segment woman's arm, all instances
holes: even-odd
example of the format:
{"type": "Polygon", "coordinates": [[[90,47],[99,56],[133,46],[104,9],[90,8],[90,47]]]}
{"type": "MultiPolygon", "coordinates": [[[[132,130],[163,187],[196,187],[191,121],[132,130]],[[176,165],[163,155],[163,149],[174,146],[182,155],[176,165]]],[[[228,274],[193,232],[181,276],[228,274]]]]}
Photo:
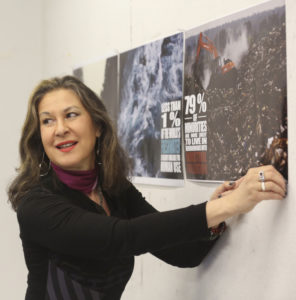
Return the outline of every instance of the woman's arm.
{"type": "Polygon", "coordinates": [[[86,210],[70,203],[64,196],[60,196],[39,188],[31,191],[23,200],[19,207],[17,212],[22,238],[35,243],[52,251],[84,258],[93,258],[102,257],[111,258],[137,255],[148,252],[155,252],[177,246],[183,243],[188,243],[209,238],[208,227],[216,225],[234,215],[247,212],[263,199],[282,199],[285,195],[285,182],[281,175],[272,167],[261,167],[257,169],[251,169],[241,182],[237,182],[238,187],[230,194],[216,200],[175,210],[163,212],[153,212],[146,214],[148,203],[143,206],[133,200],[139,192],[133,189],[130,193],[125,205],[129,206],[130,220],[121,219],[114,217],[110,217],[86,210]],[[258,178],[258,172],[261,168],[265,171],[266,184],[266,191],[261,191],[261,184],[258,178]]]}
{"type": "MultiPolygon", "coordinates": [[[[153,255],[167,263],[179,267],[195,267],[199,265],[214,245],[217,239],[215,240],[210,240],[210,234],[203,238],[197,236],[196,240],[188,242],[181,242],[177,240],[178,232],[176,232],[176,245],[170,246],[165,248],[161,250],[151,252],[153,255]]],[[[130,195],[127,207],[128,207],[129,216],[133,218],[143,215],[158,212],[155,208],[148,203],[142,195],[135,187],[131,186],[129,191],[129,195],[130,195]]],[[[231,188],[231,186],[225,183],[225,187],[220,187],[215,191],[221,193],[231,188]]],[[[188,231],[194,231],[196,228],[187,228],[188,231]]],[[[207,226],[206,222],[204,226],[207,226]]]]}
{"type": "Polygon", "coordinates": [[[163,261],[171,265],[183,268],[189,268],[196,267],[200,264],[210,251],[215,244],[218,239],[213,240],[201,241],[199,240],[185,243],[162,250],[150,253],[163,261]]]}
{"type": "Polygon", "coordinates": [[[86,210],[69,203],[66,198],[38,188],[24,198],[18,209],[17,213],[21,231],[21,238],[33,242],[54,252],[85,258],[107,257],[106,258],[131,256],[149,252],[158,251],[181,243],[193,241],[198,238],[206,238],[208,234],[205,209],[205,203],[198,205],[176,210],[164,212],[156,212],[132,218],[128,220],[111,217],[86,210]]]}
{"type": "MultiPolygon", "coordinates": [[[[281,199],[285,196],[286,186],[284,178],[271,166],[265,166],[263,167],[250,169],[246,176],[234,182],[225,182],[216,189],[209,202],[206,203],[206,215],[207,227],[214,227],[218,225],[222,222],[233,216],[250,211],[257,204],[261,201],[267,199],[281,199]],[[264,171],[266,191],[261,190],[261,183],[259,180],[259,171],[264,171]]],[[[197,266],[203,259],[214,245],[215,241],[203,240],[198,237],[195,241],[187,242],[158,251],[153,252],[152,254],[165,261],[173,265],[185,267],[197,266]]],[[[131,212],[133,217],[157,211],[142,197],[142,195],[134,188],[132,200],[129,203],[131,212]]],[[[187,230],[194,230],[192,227],[187,230]]]]}

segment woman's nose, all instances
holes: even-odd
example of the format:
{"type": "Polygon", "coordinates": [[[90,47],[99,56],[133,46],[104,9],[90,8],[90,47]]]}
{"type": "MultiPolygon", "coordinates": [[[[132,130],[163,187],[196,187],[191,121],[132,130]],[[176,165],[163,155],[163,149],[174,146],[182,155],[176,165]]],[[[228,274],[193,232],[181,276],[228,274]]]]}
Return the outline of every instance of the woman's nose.
{"type": "Polygon", "coordinates": [[[56,135],[58,136],[62,136],[66,134],[69,130],[66,122],[65,119],[60,119],[62,120],[57,120],[56,125],[56,135]]]}

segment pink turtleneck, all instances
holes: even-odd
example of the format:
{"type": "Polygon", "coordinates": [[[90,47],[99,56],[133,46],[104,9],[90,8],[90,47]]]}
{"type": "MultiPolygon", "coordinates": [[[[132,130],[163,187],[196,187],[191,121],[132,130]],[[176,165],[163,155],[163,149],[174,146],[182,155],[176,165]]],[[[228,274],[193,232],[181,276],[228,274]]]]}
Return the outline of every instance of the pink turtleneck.
{"type": "Polygon", "coordinates": [[[75,171],[65,170],[51,162],[51,165],[56,174],[60,180],[68,186],[73,189],[78,190],[86,194],[90,194],[95,187],[96,187],[98,178],[98,170],[97,166],[93,169],[92,170],[80,171],[75,171]]]}

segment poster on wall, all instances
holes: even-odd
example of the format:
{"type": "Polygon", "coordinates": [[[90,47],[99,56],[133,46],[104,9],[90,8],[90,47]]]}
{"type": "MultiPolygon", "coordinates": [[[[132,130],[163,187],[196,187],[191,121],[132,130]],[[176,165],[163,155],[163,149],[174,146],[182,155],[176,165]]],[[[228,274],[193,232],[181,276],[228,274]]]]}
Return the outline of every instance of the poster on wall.
{"type": "Polygon", "coordinates": [[[118,120],[118,132],[121,143],[133,162],[133,174],[135,182],[168,185],[183,185],[182,149],[181,144],[181,116],[183,65],[183,32],[147,44],[120,54],[119,59],[120,64],[119,83],[119,100],[120,106],[118,120]]]}
{"type": "Polygon", "coordinates": [[[116,128],[117,122],[119,105],[118,98],[118,56],[114,55],[103,59],[74,68],[73,75],[80,79],[80,80],[95,92],[103,102],[116,128]]]}
{"type": "Polygon", "coordinates": [[[287,94],[285,5],[283,0],[275,0],[248,9],[193,29],[185,33],[184,92],[183,99],[184,139],[186,175],[188,179],[216,181],[234,180],[244,175],[249,168],[262,165],[273,164],[287,179],[287,94]]]}

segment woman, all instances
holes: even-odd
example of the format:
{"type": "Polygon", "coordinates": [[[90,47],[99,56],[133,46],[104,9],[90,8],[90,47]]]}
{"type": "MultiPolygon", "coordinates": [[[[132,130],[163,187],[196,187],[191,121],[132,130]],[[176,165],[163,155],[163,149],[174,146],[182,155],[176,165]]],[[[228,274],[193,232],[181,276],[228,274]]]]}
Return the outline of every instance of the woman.
{"type": "Polygon", "coordinates": [[[260,201],[266,199],[283,199],[286,192],[285,180],[271,165],[249,170],[246,176],[235,182],[222,184],[214,193],[211,201],[181,209],[165,212],[157,212],[142,196],[128,180],[129,168],[128,160],[120,146],[104,106],[95,93],[74,77],[65,77],[42,81],[31,96],[20,142],[21,164],[18,175],[11,185],[9,191],[9,198],[13,207],[17,212],[26,263],[29,271],[26,300],[57,299],[86,299],[114,300],[119,299],[132,273],[134,261],[134,256],[149,252],[166,262],[181,267],[193,267],[198,265],[209,251],[225,228],[224,220],[232,216],[248,212],[260,201]]]}

